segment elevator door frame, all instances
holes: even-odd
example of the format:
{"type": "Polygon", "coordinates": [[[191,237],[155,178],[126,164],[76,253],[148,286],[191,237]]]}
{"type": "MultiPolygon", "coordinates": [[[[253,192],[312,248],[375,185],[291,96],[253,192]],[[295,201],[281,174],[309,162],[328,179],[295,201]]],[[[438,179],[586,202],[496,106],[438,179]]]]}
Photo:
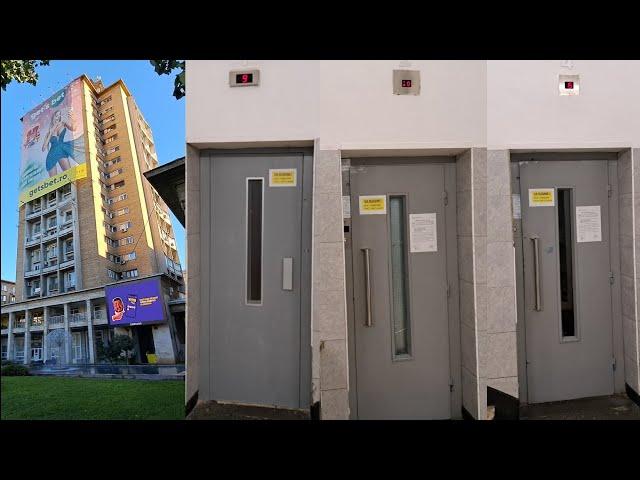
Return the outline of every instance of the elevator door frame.
{"type": "MultiPolygon", "coordinates": [[[[292,153],[302,155],[302,175],[297,179],[302,185],[301,249],[300,320],[299,409],[307,411],[311,408],[312,398],[311,356],[311,283],[312,225],[313,199],[312,195],[314,159],[314,151],[312,147],[276,147],[272,148],[237,148],[233,149],[217,148],[202,149],[199,153],[201,178],[209,178],[216,156],[250,155],[265,156],[292,153]]],[[[213,309],[202,298],[199,306],[201,318],[206,320],[200,325],[199,396],[204,400],[218,400],[213,397],[213,367],[211,363],[213,355],[212,327],[213,323],[213,309]]],[[[211,267],[213,260],[209,252],[212,240],[213,220],[211,214],[211,199],[214,195],[213,186],[205,182],[201,182],[200,200],[201,204],[200,219],[201,230],[200,247],[202,292],[208,291],[212,282],[213,272],[211,267]]]]}
{"type": "MultiPolygon", "coordinates": [[[[457,204],[456,199],[457,185],[456,180],[457,156],[434,156],[432,157],[383,157],[379,158],[369,157],[351,157],[342,159],[342,195],[351,201],[350,176],[349,172],[352,165],[403,165],[420,163],[445,165],[445,186],[447,197],[446,212],[453,211],[453,219],[447,216],[445,237],[447,241],[447,272],[449,288],[448,309],[449,343],[450,410],[452,419],[461,419],[462,405],[461,355],[460,332],[459,293],[457,235],[457,204]]],[[[357,370],[355,352],[355,332],[353,274],[353,260],[351,218],[343,218],[345,250],[345,260],[348,340],[349,392],[350,419],[358,419],[357,390],[357,370]]]]}
{"type": "MultiPolygon", "coordinates": [[[[512,152],[510,156],[511,184],[511,194],[521,194],[521,203],[527,200],[520,191],[520,177],[519,168],[520,162],[527,161],[545,162],[564,161],[582,161],[587,160],[607,162],[609,181],[611,192],[608,203],[609,223],[610,267],[614,277],[611,293],[611,307],[613,354],[617,363],[613,373],[614,393],[624,392],[624,355],[623,350],[620,273],[619,218],[619,191],[617,171],[618,165],[618,154],[610,152],[550,152],[516,153],[512,152]]],[[[514,219],[512,210],[513,237],[516,257],[517,331],[519,399],[522,404],[528,404],[529,400],[527,365],[524,283],[524,263],[522,231],[522,218],[514,219]]]]}

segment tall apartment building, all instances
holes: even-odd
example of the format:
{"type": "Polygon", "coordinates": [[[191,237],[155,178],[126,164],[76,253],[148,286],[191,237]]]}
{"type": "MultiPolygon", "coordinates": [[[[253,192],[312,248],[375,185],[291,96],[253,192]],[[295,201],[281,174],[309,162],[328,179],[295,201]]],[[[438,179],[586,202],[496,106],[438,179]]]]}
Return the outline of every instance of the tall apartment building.
{"type": "Polygon", "coordinates": [[[1,300],[0,304],[2,305],[15,302],[16,298],[15,297],[15,282],[5,280],[1,280],[1,300]]]}
{"type": "MultiPolygon", "coordinates": [[[[2,312],[2,339],[3,357],[26,362],[48,359],[44,338],[51,329],[66,328],[73,340],[67,360],[71,363],[93,363],[97,362],[95,342],[106,340],[111,334],[105,313],[104,286],[116,282],[161,274],[166,292],[165,304],[182,290],[183,278],[172,226],[166,205],[141,173],[158,166],[152,132],[125,83],[121,79],[106,87],[100,79],[93,81],[84,75],[75,80],[75,88],[81,88],[82,114],[85,130],[86,176],[20,205],[16,274],[16,303],[2,312]]],[[[126,328],[127,333],[137,339],[141,350],[152,351],[162,343],[165,354],[159,360],[169,364],[179,361],[184,347],[179,345],[173,321],[164,325],[126,328]]],[[[144,352],[138,352],[138,361],[145,361],[144,352]]]]}

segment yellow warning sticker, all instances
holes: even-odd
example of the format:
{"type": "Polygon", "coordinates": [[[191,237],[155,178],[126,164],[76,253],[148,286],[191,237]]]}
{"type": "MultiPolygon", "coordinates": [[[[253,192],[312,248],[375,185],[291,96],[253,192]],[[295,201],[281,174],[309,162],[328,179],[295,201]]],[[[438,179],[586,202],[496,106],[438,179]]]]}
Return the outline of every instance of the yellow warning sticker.
{"type": "Polygon", "coordinates": [[[297,184],[297,178],[296,169],[269,169],[269,187],[295,187],[297,184]]]}
{"type": "Polygon", "coordinates": [[[359,196],[359,211],[360,215],[386,214],[386,195],[369,195],[365,196],[359,196]]]}
{"type": "Polygon", "coordinates": [[[538,189],[529,189],[529,207],[540,207],[555,206],[555,188],[540,188],[538,189]]]}

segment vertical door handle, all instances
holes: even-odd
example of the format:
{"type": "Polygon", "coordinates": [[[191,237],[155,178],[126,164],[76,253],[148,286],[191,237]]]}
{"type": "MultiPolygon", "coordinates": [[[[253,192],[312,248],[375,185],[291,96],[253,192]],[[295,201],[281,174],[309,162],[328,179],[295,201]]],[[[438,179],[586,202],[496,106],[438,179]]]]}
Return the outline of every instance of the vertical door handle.
{"type": "Polygon", "coordinates": [[[282,261],[282,290],[293,291],[293,257],[284,257],[282,261]]]}
{"type": "Polygon", "coordinates": [[[370,249],[368,248],[361,249],[364,254],[364,270],[365,276],[366,310],[365,327],[372,327],[372,309],[371,288],[370,265],[370,249]]]}
{"type": "Polygon", "coordinates": [[[539,237],[531,237],[533,244],[534,275],[535,299],[535,304],[534,309],[537,311],[541,311],[542,307],[540,287],[540,268],[539,261],[540,263],[539,252],[539,237]]]}

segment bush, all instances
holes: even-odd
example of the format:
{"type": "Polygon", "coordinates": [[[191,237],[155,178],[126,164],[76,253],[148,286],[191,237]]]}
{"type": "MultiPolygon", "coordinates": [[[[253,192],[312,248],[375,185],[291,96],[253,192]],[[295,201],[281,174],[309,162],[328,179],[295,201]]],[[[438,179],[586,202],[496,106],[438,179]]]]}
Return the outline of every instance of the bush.
{"type": "Polygon", "coordinates": [[[1,367],[1,376],[28,376],[29,372],[28,368],[23,365],[15,364],[11,363],[7,363],[1,367]]]}

